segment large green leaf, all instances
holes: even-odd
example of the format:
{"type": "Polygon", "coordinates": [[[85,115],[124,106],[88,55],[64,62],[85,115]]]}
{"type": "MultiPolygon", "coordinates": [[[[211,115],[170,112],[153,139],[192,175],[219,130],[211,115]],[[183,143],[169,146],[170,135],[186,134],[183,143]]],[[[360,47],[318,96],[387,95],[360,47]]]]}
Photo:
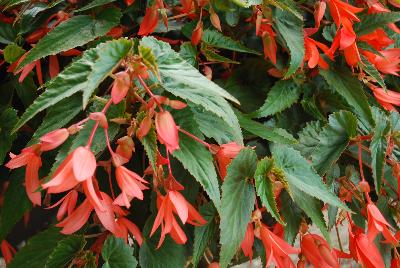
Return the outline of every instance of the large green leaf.
{"type": "Polygon", "coordinates": [[[385,12],[383,13],[364,14],[359,16],[360,22],[355,24],[354,29],[354,30],[358,37],[369,33],[379,28],[382,28],[389,23],[393,23],[400,20],[400,12],[385,12]]]}
{"type": "Polygon", "coordinates": [[[5,157],[7,153],[10,149],[12,145],[12,143],[16,137],[16,134],[11,134],[11,131],[14,126],[16,121],[18,120],[17,113],[14,109],[10,108],[6,109],[0,113],[0,165],[2,165],[5,157]]]}
{"type": "Polygon", "coordinates": [[[116,0],[94,0],[92,1],[86,5],[74,11],[76,12],[80,12],[88,10],[96,7],[105,5],[115,1],[116,0]]]}
{"type": "Polygon", "coordinates": [[[339,70],[331,65],[329,70],[320,70],[320,74],[324,77],[330,87],[342,96],[353,108],[356,113],[366,124],[373,125],[373,121],[371,111],[367,99],[361,86],[359,81],[354,77],[353,77],[351,72],[346,68],[341,67],[339,70]]]}
{"type": "Polygon", "coordinates": [[[138,264],[136,259],[133,255],[133,248],[126,244],[122,238],[118,238],[110,234],[106,240],[102,248],[102,257],[105,263],[104,262],[103,268],[135,268],[138,264]]]}
{"type": "Polygon", "coordinates": [[[370,144],[372,173],[373,175],[376,192],[380,193],[382,178],[383,178],[386,153],[387,145],[387,136],[390,131],[390,124],[386,115],[381,111],[374,107],[373,112],[373,116],[376,124],[372,139],[370,144]]]}
{"type": "Polygon", "coordinates": [[[55,268],[66,267],[80,252],[84,247],[86,243],[85,238],[81,235],[71,235],[59,241],[56,246],[52,251],[48,258],[44,267],[47,268],[55,268]]]}
{"type": "Polygon", "coordinates": [[[24,185],[24,174],[25,170],[23,167],[12,172],[10,176],[10,183],[4,196],[4,203],[3,203],[0,215],[0,241],[4,239],[12,229],[16,223],[20,220],[25,213],[31,209],[32,205],[30,200],[28,199],[24,185]]]}
{"type": "Polygon", "coordinates": [[[315,172],[305,158],[302,157],[299,152],[285,145],[273,145],[271,151],[271,152],[275,161],[275,166],[283,171],[285,179],[288,184],[288,188],[289,192],[298,191],[302,191],[304,195],[312,196],[331,205],[344,209],[348,209],[345,204],[340,201],[337,196],[332,193],[323,182],[321,177],[315,172]]]}
{"type": "Polygon", "coordinates": [[[241,127],[252,134],[273,142],[287,144],[292,144],[296,143],[296,141],[291,134],[289,134],[286,130],[278,128],[272,128],[267,126],[263,124],[252,120],[239,112],[239,111],[235,110],[235,114],[236,114],[239,121],[241,127]]]}
{"type": "Polygon", "coordinates": [[[200,106],[212,116],[217,116],[223,119],[231,128],[235,129],[235,133],[241,133],[240,127],[236,117],[229,104],[225,99],[238,103],[236,99],[220,87],[199,73],[197,69],[181,58],[179,54],[172,50],[169,44],[159,41],[152,37],[146,37],[141,40],[141,45],[152,48],[154,54],[157,60],[160,79],[160,86],[174,95],[200,106]]]}
{"type": "Polygon", "coordinates": [[[284,11],[287,11],[291,13],[298,18],[298,19],[303,20],[303,16],[302,16],[301,12],[294,1],[290,0],[264,0],[264,5],[273,5],[284,11]]]}
{"type": "Polygon", "coordinates": [[[351,112],[345,111],[341,111],[331,114],[329,117],[329,123],[318,136],[319,142],[317,147],[312,155],[313,165],[320,175],[324,175],[339,158],[348,145],[351,139],[357,135],[357,119],[351,112]]]}
{"type": "Polygon", "coordinates": [[[227,36],[224,36],[221,32],[207,29],[208,30],[204,30],[202,37],[202,41],[208,45],[219,48],[224,49],[240,52],[250,53],[259,55],[259,53],[258,52],[248,48],[239,42],[227,36]]]}
{"type": "Polygon", "coordinates": [[[83,15],[75,16],[60,24],[40,40],[30,51],[24,60],[19,64],[18,68],[20,69],[30,63],[38,59],[77,47],[85,44],[100,36],[104,35],[113,27],[119,24],[121,13],[120,11],[114,8],[108,8],[98,15],[95,19],[87,15],[83,15]]]}
{"type": "Polygon", "coordinates": [[[199,212],[207,222],[205,225],[200,226],[196,226],[194,232],[193,255],[192,263],[194,267],[197,267],[198,263],[202,257],[205,250],[210,241],[213,237],[214,234],[217,229],[217,225],[215,217],[217,216],[217,212],[215,208],[211,202],[210,202],[200,207],[199,212]]]}
{"type": "Polygon", "coordinates": [[[65,236],[60,233],[59,228],[51,227],[50,228],[36,235],[30,239],[27,243],[21,250],[17,252],[12,261],[7,267],[12,268],[28,267],[33,268],[44,268],[49,257],[57,246],[60,240],[62,240],[65,236]]]}
{"type": "Polygon", "coordinates": [[[301,91],[301,87],[292,80],[281,80],[276,82],[269,92],[266,100],[262,107],[261,106],[258,110],[251,114],[252,117],[257,117],[257,118],[270,116],[282,111],[288,108],[294,104],[298,99],[300,95],[301,91]]]}
{"type": "Polygon", "coordinates": [[[119,39],[97,45],[98,46],[85,52],[82,58],[73,63],[62,72],[54,79],[45,84],[46,89],[25,112],[15,126],[14,131],[18,129],[37,114],[45,109],[54,105],[64,99],[78,92],[83,92],[83,106],[85,107],[90,97],[94,91],[105,78],[117,67],[120,62],[128,53],[132,46],[132,42],[125,39],[119,39]]]}
{"type": "MultiPolygon", "coordinates": [[[[213,162],[213,158],[210,152],[201,144],[184,134],[180,132],[179,137],[179,143],[180,149],[173,152],[173,156],[179,160],[185,168],[201,185],[207,193],[219,212],[221,205],[218,179],[213,162]]],[[[176,113],[174,117],[177,123],[185,130],[191,133],[197,137],[202,139],[202,136],[197,127],[189,111],[184,110],[176,113]]]]}
{"type": "Polygon", "coordinates": [[[298,144],[295,145],[295,149],[299,151],[306,158],[311,158],[311,156],[317,148],[319,144],[319,134],[322,130],[322,125],[321,121],[312,121],[308,123],[307,123],[305,127],[298,133],[298,144]]]}
{"type": "Polygon", "coordinates": [[[258,162],[254,177],[257,194],[260,198],[263,205],[267,210],[279,223],[284,224],[284,222],[279,213],[273,190],[273,186],[271,181],[268,177],[269,172],[271,172],[274,164],[272,159],[268,158],[264,158],[258,162]]]}
{"type": "Polygon", "coordinates": [[[228,167],[227,175],[222,186],[222,198],[221,221],[220,225],[221,233],[221,243],[220,264],[222,268],[226,268],[240,245],[244,237],[248,223],[249,223],[251,214],[254,208],[255,198],[255,194],[254,187],[251,182],[255,172],[257,163],[257,157],[255,151],[249,148],[241,149],[241,151],[228,167]]]}
{"type": "Polygon", "coordinates": [[[282,37],[290,53],[290,60],[289,67],[285,75],[285,79],[286,78],[294,74],[301,65],[302,64],[305,52],[304,45],[304,41],[303,24],[302,20],[297,17],[291,13],[285,11],[281,9],[276,9],[274,16],[275,22],[275,26],[282,37]]]}

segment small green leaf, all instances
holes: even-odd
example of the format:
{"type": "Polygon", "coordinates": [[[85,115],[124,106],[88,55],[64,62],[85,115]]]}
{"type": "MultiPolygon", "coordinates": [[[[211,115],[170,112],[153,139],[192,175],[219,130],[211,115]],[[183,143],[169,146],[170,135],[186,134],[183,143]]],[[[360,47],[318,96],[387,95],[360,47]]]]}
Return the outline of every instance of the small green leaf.
{"type": "Polygon", "coordinates": [[[60,240],[62,240],[65,236],[60,233],[60,228],[51,227],[50,228],[36,235],[29,239],[27,243],[21,250],[17,252],[12,261],[7,267],[12,268],[29,267],[34,268],[38,268],[45,267],[47,261],[49,257],[57,246],[60,240]]]}
{"type": "Polygon", "coordinates": [[[219,31],[206,29],[203,33],[202,38],[202,42],[203,42],[210,46],[218,48],[225,49],[233,51],[248,53],[259,55],[261,54],[258,52],[248,48],[239,42],[229,37],[225,36],[221,33],[219,31]]]}
{"type": "Polygon", "coordinates": [[[312,196],[326,203],[343,209],[348,210],[347,206],[339,200],[337,196],[332,193],[323,182],[321,177],[315,172],[305,158],[302,157],[299,152],[285,145],[273,145],[271,152],[275,162],[275,166],[283,171],[288,184],[289,192],[290,193],[295,190],[299,190],[303,192],[303,195],[312,196]]]}
{"type": "Polygon", "coordinates": [[[383,28],[387,24],[396,22],[400,20],[400,12],[384,12],[380,13],[364,14],[359,16],[360,22],[355,24],[354,29],[355,32],[357,36],[361,36],[369,33],[379,28],[383,28]]]}
{"type": "Polygon", "coordinates": [[[294,1],[290,0],[264,0],[264,5],[273,5],[280,9],[284,11],[287,11],[291,13],[295,16],[300,20],[303,20],[303,16],[302,16],[301,12],[294,1]]]}
{"type": "Polygon", "coordinates": [[[301,65],[305,54],[304,43],[304,35],[303,24],[302,20],[297,17],[291,13],[285,11],[280,9],[276,9],[274,16],[275,21],[275,25],[278,31],[282,37],[290,53],[290,62],[289,67],[284,77],[287,78],[294,74],[301,65]]]}
{"type": "Polygon", "coordinates": [[[157,61],[151,49],[152,48],[141,46],[138,47],[139,52],[139,56],[140,55],[143,62],[155,75],[158,75],[157,61]]]}
{"type": "Polygon", "coordinates": [[[373,175],[376,192],[380,193],[381,186],[382,180],[384,173],[384,168],[387,146],[387,136],[390,131],[390,124],[386,115],[381,111],[374,107],[373,110],[373,115],[375,123],[376,124],[372,139],[370,144],[372,173],[373,175]]]}
{"type": "Polygon", "coordinates": [[[62,72],[57,77],[45,84],[46,89],[25,112],[15,126],[13,131],[17,130],[23,125],[37,114],[45,109],[54,105],[64,99],[73,95],[78,92],[83,92],[83,106],[85,107],[89,98],[102,81],[107,77],[128,53],[132,46],[132,42],[124,39],[119,39],[97,45],[97,47],[86,51],[81,59],[74,62],[62,72]]]}
{"type": "Polygon", "coordinates": [[[369,75],[374,79],[375,79],[378,84],[385,90],[387,90],[387,89],[386,85],[382,76],[379,72],[375,67],[374,65],[370,63],[366,57],[362,56],[361,55],[361,60],[360,64],[362,69],[369,75]]]}
{"type": "Polygon", "coordinates": [[[207,222],[205,225],[200,226],[196,226],[194,232],[193,255],[192,263],[194,267],[197,267],[198,263],[202,257],[205,250],[211,239],[213,238],[214,234],[217,229],[217,224],[215,218],[217,216],[217,212],[215,208],[211,202],[210,202],[198,208],[200,213],[207,222]]]}
{"type": "Polygon", "coordinates": [[[227,63],[234,64],[239,64],[239,62],[232,60],[226,57],[220,55],[215,52],[215,50],[202,43],[201,47],[201,51],[208,61],[213,62],[227,63]]]}
{"type": "Polygon", "coordinates": [[[103,6],[110,3],[114,2],[116,0],[94,0],[92,1],[86,5],[79,9],[75,10],[76,13],[92,9],[96,7],[103,6]]]}
{"type": "Polygon", "coordinates": [[[298,140],[298,144],[296,144],[294,148],[299,151],[306,158],[311,158],[311,156],[317,148],[319,144],[319,138],[318,140],[319,135],[322,130],[322,123],[319,121],[313,121],[308,123],[307,123],[305,127],[298,133],[299,138],[298,140]]]}
{"type": "Polygon", "coordinates": [[[141,142],[143,145],[145,150],[153,169],[156,170],[157,154],[157,135],[155,130],[153,126],[148,133],[141,141],[141,142]]]}
{"type": "Polygon", "coordinates": [[[342,96],[343,96],[349,105],[351,105],[357,115],[359,115],[363,122],[372,126],[374,122],[373,121],[371,111],[367,99],[361,86],[359,81],[354,77],[353,77],[351,72],[346,68],[341,67],[341,69],[334,68],[332,65],[329,70],[320,70],[320,74],[324,77],[330,87],[342,96]]]}
{"type": "Polygon", "coordinates": [[[10,108],[6,109],[0,113],[0,165],[2,165],[5,157],[6,155],[9,151],[11,149],[12,143],[16,137],[16,134],[11,134],[11,131],[14,126],[16,121],[18,120],[17,113],[14,109],[10,108]]]}
{"type": "Polygon", "coordinates": [[[253,149],[246,148],[241,150],[237,156],[228,167],[227,175],[222,186],[222,197],[221,220],[220,228],[221,230],[221,243],[220,264],[222,268],[226,268],[243,240],[251,214],[254,208],[255,198],[255,194],[254,187],[250,181],[253,177],[256,170],[257,160],[257,156],[253,149]]]}
{"type": "Polygon", "coordinates": [[[342,111],[331,114],[329,117],[329,123],[318,136],[319,143],[312,155],[313,165],[320,175],[324,175],[339,158],[348,145],[351,139],[357,135],[357,119],[351,112],[345,111],[342,111]]]}
{"type": "Polygon", "coordinates": [[[23,167],[12,172],[10,176],[10,183],[4,196],[4,203],[3,203],[0,215],[0,242],[4,239],[12,229],[17,222],[21,219],[24,214],[32,208],[31,201],[28,199],[24,185],[24,174],[25,170],[23,167]]]}
{"type": "Polygon", "coordinates": [[[36,60],[47,56],[56,54],[85,44],[95,39],[96,38],[105,34],[113,27],[119,23],[121,15],[120,11],[114,8],[108,8],[98,15],[96,19],[86,15],[75,16],[60,24],[41,39],[29,53],[23,61],[19,64],[18,69],[22,68],[28,64],[36,60]]]}
{"type": "Polygon", "coordinates": [[[300,225],[303,218],[303,215],[301,210],[286,191],[285,191],[280,194],[280,201],[281,205],[280,210],[284,218],[286,223],[285,227],[284,236],[285,240],[291,244],[295,243],[295,239],[299,232],[300,225]]]}
{"type": "Polygon", "coordinates": [[[110,234],[106,240],[102,248],[102,257],[104,261],[103,268],[125,268],[129,267],[135,268],[138,264],[136,259],[133,255],[133,249],[128,245],[125,242],[122,238],[118,238],[110,234]]]}
{"type": "Polygon", "coordinates": [[[85,238],[81,235],[71,235],[59,241],[50,254],[44,267],[47,268],[53,268],[66,267],[78,254],[84,247],[86,243],[85,238]]]}
{"type": "Polygon", "coordinates": [[[268,177],[268,173],[272,170],[274,164],[272,159],[268,158],[264,158],[258,162],[254,177],[257,194],[260,198],[264,207],[266,207],[267,211],[281,224],[285,224],[279,213],[279,211],[275,200],[275,196],[273,190],[273,186],[271,181],[268,177]]]}
{"type": "Polygon", "coordinates": [[[266,100],[262,107],[261,106],[258,110],[251,114],[251,116],[259,118],[268,116],[273,115],[286,109],[293,105],[298,99],[300,95],[301,91],[301,87],[292,80],[281,80],[276,82],[269,92],[266,100]]]}
{"type": "Polygon", "coordinates": [[[14,29],[10,24],[9,24],[4,23],[0,24],[0,43],[5,44],[10,44],[14,42],[16,38],[17,35],[14,29]]]}
{"type": "Polygon", "coordinates": [[[181,45],[179,53],[182,58],[194,67],[196,68],[198,67],[197,56],[197,47],[195,46],[190,42],[185,42],[181,45]]]}
{"type": "Polygon", "coordinates": [[[239,111],[235,110],[236,115],[242,128],[249,132],[266,140],[278,143],[289,144],[293,144],[297,142],[293,137],[293,136],[283,129],[277,128],[271,128],[261,123],[252,120],[239,112],[239,111]]]}
{"type": "Polygon", "coordinates": [[[8,63],[12,63],[19,59],[25,52],[25,50],[19,46],[13,43],[6,46],[3,51],[4,60],[8,63]]]}

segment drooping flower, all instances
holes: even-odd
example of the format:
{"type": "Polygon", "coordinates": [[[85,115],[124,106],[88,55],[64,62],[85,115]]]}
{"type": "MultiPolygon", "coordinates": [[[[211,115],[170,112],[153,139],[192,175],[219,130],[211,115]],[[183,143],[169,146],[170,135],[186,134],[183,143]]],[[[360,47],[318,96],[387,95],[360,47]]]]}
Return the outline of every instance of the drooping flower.
{"type": "Polygon", "coordinates": [[[62,192],[67,191],[73,188],[78,184],[88,179],[91,179],[94,174],[96,167],[96,160],[92,152],[87,148],[81,146],[75,149],[61,164],[56,170],[50,181],[42,185],[43,189],[48,189],[48,193],[58,193],[62,192]]]}
{"type": "Polygon", "coordinates": [[[79,230],[88,220],[93,209],[93,206],[89,200],[90,199],[85,199],[81,205],[76,209],[67,217],[56,225],[58,227],[62,227],[61,233],[66,234],[71,234],[79,230]]]}
{"type": "Polygon", "coordinates": [[[390,48],[392,49],[382,50],[384,51],[379,51],[380,55],[375,54],[368,51],[363,51],[363,54],[367,57],[368,61],[374,65],[381,73],[387,74],[391,74],[397,76],[399,76],[400,68],[400,48],[390,48]]]}
{"type": "Polygon", "coordinates": [[[276,235],[268,229],[266,225],[261,223],[260,228],[260,238],[264,246],[266,253],[266,267],[268,267],[271,262],[275,263],[277,267],[281,268],[288,267],[295,267],[289,255],[292,254],[296,254],[300,253],[300,249],[294,248],[281,238],[276,235]]]}
{"type": "Polygon", "coordinates": [[[129,75],[126,71],[122,71],[115,74],[114,74],[116,78],[115,78],[111,91],[111,97],[114,104],[117,104],[125,98],[129,89],[131,84],[131,80],[129,75]]]}
{"type": "Polygon", "coordinates": [[[116,223],[115,212],[120,210],[113,204],[113,202],[112,198],[105,193],[103,192],[98,192],[99,198],[100,204],[101,202],[101,207],[105,209],[101,210],[98,206],[94,206],[95,212],[101,223],[105,228],[106,229],[115,235],[121,233],[120,226],[116,223]]]}
{"type": "Polygon", "coordinates": [[[220,146],[216,154],[215,155],[217,161],[219,174],[220,174],[221,179],[224,179],[227,173],[227,166],[231,163],[232,159],[236,157],[240,150],[244,148],[243,146],[239,145],[235,142],[229,142],[231,143],[224,144],[220,146]]]}
{"type": "Polygon", "coordinates": [[[262,37],[263,47],[264,54],[265,58],[269,58],[273,64],[277,63],[276,57],[277,49],[277,45],[275,39],[276,34],[275,33],[272,28],[271,25],[267,24],[263,24],[260,31],[262,32],[261,37],[262,37]]]}
{"type": "Polygon", "coordinates": [[[42,164],[40,154],[40,145],[36,144],[22,150],[20,154],[16,155],[10,154],[11,159],[5,166],[10,169],[15,169],[26,165],[25,176],[25,186],[27,195],[34,205],[41,206],[41,194],[38,190],[40,185],[39,178],[39,169],[42,164]]]}
{"type": "Polygon", "coordinates": [[[157,197],[157,202],[158,212],[156,217],[151,231],[149,236],[152,236],[161,224],[161,233],[160,240],[157,247],[158,249],[162,244],[168,232],[174,240],[179,244],[183,244],[186,242],[187,238],[185,234],[180,226],[176,220],[174,214],[178,216],[183,224],[187,223],[198,226],[200,225],[204,225],[206,222],[202,217],[191,204],[187,202],[185,198],[177,191],[168,191],[167,195],[162,197],[159,193],[157,197]]]}
{"type": "Polygon", "coordinates": [[[132,222],[127,219],[128,218],[120,217],[122,218],[118,218],[117,223],[119,225],[120,233],[115,236],[123,238],[126,242],[128,239],[128,233],[130,233],[138,243],[139,245],[140,246],[141,246],[143,242],[143,238],[139,228],[132,222]]]}
{"type": "Polygon", "coordinates": [[[370,89],[372,90],[374,95],[377,100],[386,110],[391,111],[397,109],[393,106],[400,106],[400,93],[390,90],[386,90],[386,91],[381,88],[377,87],[373,85],[369,85],[370,89]]]}
{"type": "Polygon", "coordinates": [[[203,23],[200,19],[192,33],[191,40],[191,41],[193,45],[198,45],[200,43],[203,33],[203,23]]]}
{"type": "Polygon", "coordinates": [[[142,22],[141,21],[140,27],[138,33],[138,35],[147,35],[153,32],[157,26],[158,22],[158,9],[157,5],[155,5],[151,7],[147,7],[146,10],[145,15],[142,22]]]}
{"type": "Polygon", "coordinates": [[[116,149],[116,153],[120,155],[129,161],[130,160],[135,149],[135,146],[133,141],[131,137],[129,136],[125,136],[117,140],[117,143],[118,145],[116,149]]]}
{"type": "Polygon", "coordinates": [[[63,129],[57,129],[50,132],[46,134],[40,138],[41,150],[42,151],[48,151],[52,150],[56,148],[62,144],[67,140],[69,136],[69,131],[65,128],[61,128],[63,129]]]}
{"type": "Polygon", "coordinates": [[[155,119],[155,123],[159,141],[166,146],[167,150],[171,153],[176,150],[179,149],[179,141],[178,128],[171,114],[167,111],[162,111],[158,113],[157,112],[155,119]]]}
{"type": "Polygon", "coordinates": [[[344,20],[355,21],[360,22],[359,18],[354,14],[356,14],[364,10],[362,9],[364,8],[358,8],[339,0],[329,0],[327,1],[331,15],[335,23],[338,28],[342,24],[344,20]]]}
{"type": "Polygon", "coordinates": [[[57,76],[59,72],[60,69],[58,60],[57,55],[50,55],[49,58],[49,73],[51,78],[53,78],[57,76]]]}
{"type": "Polygon", "coordinates": [[[249,258],[251,261],[253,257],[253,253],[254,235],[254,231],[253,224],[254,223],[250,222],[247,227],[246,231],[245,236],[241,244],[241,248],[243,252],[246,257],[250,257],[249,258]]]}
{"type": "Polygon", "coordinates": [[[397,244],[398,240],[395,237],[390,231],[388,227],[392,227],[390,225],[385,219],[375,204],[371,203],[370,202],[367,206],[368,222],[368,238],[371,242],[372,243],[377,235],[377,234],[381,233],[385,237],[387,242],[389,242],[393,244],[397,244]]]}
{"type": "Polygon", "coordinates": [[[78,192],[76,190],[72,190],[57,202],[51,206],[46,209],[51,209],[59,205],[60,205],[56,217],[58,221],[61,221],[67,213],[68,216],[71,215],[74,210],[76,206],[78,196],[78,192]]]}
{"type": "Polygon", "coordinates": [[[147,184],[148,182],[140,177],[138,174],[129,170],[123,166],[118,166],[115,171],[117,182],[122,192],[116,199],[114,202],[119,205],[122,206],[130,207],[130,201],[134,198],[138,198],[139,200],[143,200],[143,190],[148,189],[144,184],[147,184]]]}
{"type": "Polygon", "coordinates": [[[324,15],[326,8],[326,3],[323,1],[318,1],[315,5],[314,16],[315,24],[315,28],[319,29],[318,28],[320,27],[320,23],[324,15]]]}
{"type": "Polygon", "coordinates": [[[322,50],[323,52],[327,54],[329,50],[329,48],[324,44],[314,40],[314,39],[310,38],[309,36],[314,33],[313,29],[305,29],[305,39],[304,37],[305,45],[305,52],[304,61],[308,61],[308,67],[311,68],[318,66],[324,69],[328,69],[330,67],[329,66],[326,62],[320,55],[318,48],[322,50]]]}
{"type": "Polygon", "coordinates": [[[8,264],[12,261],[13,257],[16,253],[16,251],[6,240],[2,240],[1,245],[1,249],[2,257],[3,257],[6,264],[8,264]]]}

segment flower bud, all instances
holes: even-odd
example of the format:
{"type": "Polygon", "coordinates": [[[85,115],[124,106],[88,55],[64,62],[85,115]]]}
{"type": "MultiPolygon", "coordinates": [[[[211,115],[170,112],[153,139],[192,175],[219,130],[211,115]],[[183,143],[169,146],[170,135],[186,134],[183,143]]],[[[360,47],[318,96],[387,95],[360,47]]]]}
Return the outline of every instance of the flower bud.
{"type": "Polygon", "coordinates": [[[367,181],[361,181],[358,186],[359,186],[360,190],[365,193],[369,193],[370,191],[370,187],[367,181]]]}
{"type": "Polygon", "coordinates": [[[104,113],[100,112],[94,112],[89,115],[89,118],[99,123],[100,126],[105,129],[108,129],[108,124],[107,119],[104,113]]]}
{"type": "Polygon", "coordinates": [[[117,104],[124,99],[127,94],[128,91],[131,84],[131,82],[129,74],[125,71],[114,74],[116,78],[115,80],[111,91],[111,97],[114,104],[117,104]]]}
{"type": "Polygon", "coordinates": [[[41,150],[42,151],[48,151],[52,150],[56,148],[62,144],[67,140],[69,136],[69,131],[65,128],[61,128],[63,129],[58,129],[50,132],[46,134],[40,138],[41,150]]]}
{"type": "Polygon", "coordinates": [[[176,150],[179,149],[179,141],[178,128],[171,114],[167,111],[163,111],[156,114],[155,123],[158,136],[158,138],[163,145],[164,143],[167,148],[167,150],[171,153],[176,150]]]}

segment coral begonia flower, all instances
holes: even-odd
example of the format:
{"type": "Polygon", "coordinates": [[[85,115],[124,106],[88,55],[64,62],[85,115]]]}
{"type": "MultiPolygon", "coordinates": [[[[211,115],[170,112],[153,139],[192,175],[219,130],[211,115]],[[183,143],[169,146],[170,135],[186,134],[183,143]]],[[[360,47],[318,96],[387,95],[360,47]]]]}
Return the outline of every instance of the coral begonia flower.
{"type": "Polygon", "coordinates": [[[191,39],[191,43],[196,46],[197,45],[200,43],[203,33],[203,22],[200,20],[197,24],[195,28],[192,32],[191,39]]]}
{"type": "Polygon", "coordinates": [[[162,112],[157,113],[155,119],[155,123],[159,141],[166,146],[167,150],[171,153],[176,150],[179,149],[179,139],[178,128],[170,112],[166,111],[162,111],[162,112]]]}
{"type": "Polygon", "coordinates": [[[358,8],[339,0],[327,0],[330,12],[335,23],[338,28],[343,21],[343,19],[347,19],[351,21],[355,21],[359,22],[360,21],[358,17],[355,14],[360,12],[363,11],[363,8],[358,8]]]}
{"type": "Polygon", "coordinates": [[[21,73],[21,74],[18,80],[20,84],[21,83],[22,83],[32,70],[36,67],[36,72],[39,84],[43,86],[43,77],[40,63],[40,59],[30,63],[22,68],[18,70],[18,65],[22,62],[29,52],[24,53],[19,59],[10,65],[7,70],[9,72],[13,72],[14,75],[21,73]]]}
{"type": "Polygon", "coordinates": [[[57,224],[55,225],[58,227],[63,227],[63,228],[60,233],[67,234],[71,234],[79,230],[88,220],[91,213],[93,209],[93,207],[89,199],[85,199],[81,205],[76,209],[75,209],[73,213],[57,224]]]}
{"type": "Polygon", "coordinates": [[[62,144],[67,140],[69,136],[69,131],[65,128],[61,128],[63,129],[57,129],[46,134],[40,138],[41,150],[42,151],[48,151],[52,150],[56,148],[62,144]]]}
{"type": "Polygon", "coordinates": [[[305,52],[304,61],[308,61],[308,66],[309,68],[313,68],[317,66],[317,65],[324,69],[328,69],[330,67],[329,66],[326,62],[320,55],[318,48],[319,48],[325,53],[329,52],[329,48],[325,45],[319,42],[314,40],[309,37],[305,37],[304,39],[305,43],[305,52]]]}
{"type": "Polygon", "coordinates": [[[59,205],[60,205],[56,217],[58,221],[61,221],[67,213],[68,216],[71,215],[74,210],[76,206],[78,196],[78,192],[76,190],[72,190],[57,202],[51,206],[46,208],[47,209],[51,209],[59,205]]]}
{"type": "Polygon", "coordinates": [[[118,205],[122,205],[128,208],[130,207],[130,200],[134,197],[138,198],[139,200],[143,200],[143,190],[148,189],[144,184],[147,184],[148,182],[140,177],[138,174],[129,170],[123,166],[118,166],[115,171],[117,182],[122,192],[121,191],[120,197],[116,198],[123,201],[123,203],[118,202],[118,205]]]}
{"type": "Polygon", "coordinates": [[[364,35],[361,36],[357,39],[359,40],[367,43],[379,51],[382,50],[390,45],[394,43],[394,40],[390,39],[386,33],[383,29],[379,28],[380,29],[374,30],[374,31],[364,35]]]}
{"type": "Polygon", "coordinates": [[[275,39],[275,33],[270,25],[265,25],[261,27],[262,35],[261,34],[263,45],[264,57],[270,59],[273,64],[277,63],[276,55],[277,51],[277,45],[275,39]]]}
{"type": "Polygon", "coordinates": [[[391,74],[397,76],[399,76],[400,68],[400,48],[391,48],[393,49],[388,49],[383,51],[379,51],[380,55],[377,55],[368,51],[363,51],[363,54],[368,58],[369,62],[373,64],[381,73],[387,74],[391,74]]]}
{"type": "Polygon", "coordinates": [[[176,220],[175,219],[174,214],[178,215],[178,216],[183,224],[187,222],[193,225],[204,225],[206,222],[202,217],[191,204],[187,202],[185,198],[177,191],[168,191],[167,195],[163,197],[159,194],[157,197],[157,202],[158,212],[154,222],[154,224],[150,233],[150,236],[152,236],[160,225],[162,229],[161,232],[161,236],[157,248],[161,246],[165,238],[166,234],[170,233],[172,238],[179,244],[184,244],[187,240],[186,236],[176,220]]]}
{"type": "Polygon", "coordinates": [[[271,262],[275,263],[277,267],[281,268],[288,267],[295,267],[291,259],[290,258],[289,254],[299,254],[301,249],[294,248],[281,238],[279,237],[269,230],[267,226],[261,223],[260,230],[260,238],[264,246],[266,253],[266,267],[268,267],[271,262]]]}
{"type": "Polygon", "coordinates": [[[157,5],[152,6],[154,7],[147,7],[146,10],[145,15],[140,25],[139,32],[138,30],[138,35],[147,35],[153,32],[157,26],[158,22],[158,9],[157,5]]]}
{"type": "Polygon", "coordinates": [[[5,166],[8,168],[13,169],[21,167],[26,165],[25,176],[25,184],[26,192],[28,197],[34,205],[41,206],[41,194],[38,190],[40,185],[39,178],[39,169],[42,164],[40,156],[40,145],[35,145],[23,149],[19,155],[10,154],[11,159],[5,166]]]}
{"type": "Polygon", "coordinates": [[[371,85],[370,88],[373,92],[374,95],[377,100],[386,110],[390,111],[395,110],[394,104],[396,106],[400,106],[400,93],[390,90],[386,90],[386,91],[381,88],[371,85]]]}
{"type": "Polygon", "coordinates": [[[396,245],[398,241],[390,231],[388,228],[390,225],[385,219],[377,207],[372,203],[371,203],[367,205],[368,223],[368,238],[372,243],[377,235],[377,234],[381,232],[386,239],[386,241],[396,245]]]}
{"type": "Polygon", "coordinates": [[[116,78],[114,81],[111,91],[111,97],[114,104],[117,104],[125,98],[129,89],[131,84],[131,80],[129,75],[126,71],[122,71],[115,74],[114,74],[116,78]]]}
{"type": "Polygon", "coordinates": [[[220,146],[215,156],[217,160],[218,166],[218,170],[220,174],[222,181],[225,177],[227,173],[227,166],[231,163],[232,159],[236,157],[240,150],[244,148],[243,146],[239,145],[235,142],[229,142],[231,143],[224,144],[220,146]]]}
{"type": "Polygon", "coordinates": [[[1,243],[1,249],[2,257],[3,257],[6,264],[8,264],[12,261],[14,253],[15,254],[16,254],[16,250],[5,240],[4,239],[1,243]]]}
{"type": "Polygon", "coordinates": [[[52,180],[42,185],[44,189],[48,188],[48,193],[58,193],[66,191],[71,189],[81,182],[91,178],[94,174],[96,167],[96,160],[92,152],[88,148],[82,147],[78,147],[65,159],[57,169],[54,174],[52,180]]]}
{"type": "Polygon", "coordinates": [[[302,254],[306,257],[307,261],[311,263],[314,267],[329,268],[334,267],[336,268],[340,267],[337,254],[338,251],[334,249],[331,249],[329,245],[325,239],[318,235],[314,234],[307,234],[302,237],[301,242],[301,250],[302,254]]]}
{"type": "Polygon", "coordinates": [[[96,206],[94,206],[95,211],[97,216],[102,224],[105,228],[106,229],[115,235],[121,233],[119,226],[116,222],[115,214],[116,208],[111,197],[109,197],[106,193],[102,192],[99,192],[99,198],[101,205],[102,208],[105,208],[102,210],[100,209],[96,206]]]}
{"type": "Polygon", "coordinates": [[[254,232],[253,223],[250,222],[247,227],[245,235],[243,240],[241,244],[241,248],[243,252],[246,257],[249,257],[250,261],[252,260],[253,256],[253,252],[254,236],[254,232]]]}
{"type": "Polygon", "coordinates": [[[132,233],[131,234],[138,243],[140,247],[141,246],[143,242],[143,238],[140,230],[134,223],[123,217],[119,218],[118,217],[117,224],[119,225],[120,233],[119,233],[115,236],[123,238],[125,241],[126,243],[128,240],[128,233],[132,233]]]}

